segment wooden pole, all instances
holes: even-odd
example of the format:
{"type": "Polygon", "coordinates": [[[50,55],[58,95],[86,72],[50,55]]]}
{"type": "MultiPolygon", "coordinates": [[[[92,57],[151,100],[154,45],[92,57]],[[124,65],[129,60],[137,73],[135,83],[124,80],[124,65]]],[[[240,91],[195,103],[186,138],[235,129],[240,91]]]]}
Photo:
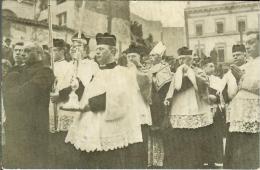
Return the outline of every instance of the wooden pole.
{"type": "MultiPolygon", "coordinates": [[[[53,38],[52,21],[52,17],[51,4],[51,0],[48,0],[48,18],[49,34],[49,51],[51,58],[51,67],[54,72],[54,64],[53,47],[53,38]]],[[[55,131],[56,133],[58,117],[57,108],[57,104],[55,103],[51,103],[53,104],[52,109],[52,114],[51,112],[49,113],[50,119],[50,132],[54,133],[55,131]]],[[[51,91],[55,93],[56,89],[56,83],[54,83],[51,91]]]]}
{"type": "Polygon", "coordinates": [[[243,32],[244,31],[240,30],[240,44],[243,44],[243,32]]]}
{"type": "Polygon", "coordinates": [[[189,49],[189,29],[188,20],[188,16],[187,11],[184,10],[184,15],[185,25],[185,29],[186,43],[186,44],[189,49]]]}
{"type": "Polygon", "coordinates": [[[49,50],[51,58],[51,67],[53,71],[54,69],[54,64],[53,49],[53,36],[52,21],[52,17],[51,4],[51,0],[48,0],[48,17],[49,33],[49,50]]]}
{"type": "Polygon", "coordinates": [[[80,14],[79,19],[79,24],[78,37],[80,40],[82,31],[83,23],[83,15],[85,7],[86,1],[87,0],[83,0],[82,5],[80,9],[80,11],[79,16],[80,14]]]}
{"type": "Polygon", "coordinates": [[[198,53],[199,57],[200,59],[201,57],[201,51],[200,44],[200,40],[198,40],[198,45],[199,55],[198,53]]]}
{"type": "Polygon", "coordinates": [[[108,23],[107,28],[107,32],[110,33],[112,32],[112,11],[111,6],[112,8],[111,1],[112,0],[107,0],[108,6],[108,12],[107,21],[108,23]]]}

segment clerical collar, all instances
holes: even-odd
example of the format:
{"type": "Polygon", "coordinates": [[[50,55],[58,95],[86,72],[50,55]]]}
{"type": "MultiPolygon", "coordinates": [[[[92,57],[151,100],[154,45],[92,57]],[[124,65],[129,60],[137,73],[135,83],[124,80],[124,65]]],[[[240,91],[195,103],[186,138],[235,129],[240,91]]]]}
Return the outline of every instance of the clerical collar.
{"type": "Polygon", "coordinates": [[[114,62],[104,65],[99,65],[99,67],[101,70],[108,69],[114,69],[112,68],[116,67],[117,63],[116,65],[116,62],[114,62]]]}

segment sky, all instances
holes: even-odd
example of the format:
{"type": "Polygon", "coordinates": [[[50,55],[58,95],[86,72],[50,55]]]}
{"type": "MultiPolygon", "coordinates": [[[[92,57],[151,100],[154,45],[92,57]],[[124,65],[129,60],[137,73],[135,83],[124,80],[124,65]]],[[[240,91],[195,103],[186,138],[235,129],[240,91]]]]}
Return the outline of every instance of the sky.
{"type": "Polygon", "coordinates": [[[149,20],[160,20],[162,23],[164,27],[184,27],[184,8],[186,7],[187,1],[130,1],[130,11],[135,14],[149,20]]]}
{"type": "MultiPolygon", "coordinates": [[[[134,0],[136,1],[130,1],[130,11],[135,14],[149,20],[160,20],[162,23],[164,27],[184,27],[184,9],[185,9],[187,5],[187,1],[140,1],[134,0]]],[[[244,1],[189,1],[190,5],[193,7],[206,6],[214,4],[233,3],[237,3],[242,2],[244,1]]]]}

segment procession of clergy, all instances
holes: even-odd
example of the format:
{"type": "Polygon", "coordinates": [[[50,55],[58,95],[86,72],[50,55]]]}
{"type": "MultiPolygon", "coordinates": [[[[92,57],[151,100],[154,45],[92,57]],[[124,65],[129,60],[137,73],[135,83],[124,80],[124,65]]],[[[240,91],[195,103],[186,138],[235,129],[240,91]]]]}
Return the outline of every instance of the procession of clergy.
{"type": "Polygon", "coordinates": [[[3,168],[86,168],[116,169],[179,168],[186,169],[209,168],[225,168],[254,169],[259,168],[259,134],[260,112],[259,92],[260,82],[259,32],[247,32],[246,37],[246,44],[232,45],[233,62],[223,77],[216,76],[215,64],[210,57],[200,58],[194,55],[192,50],[182,47],[178,49],[178,55],[174,70],[171,70],[170,66],[164,59],[166,47],[161,41],[151,50],[137,44],[131,44],[117,60],[116,36],[108,33],[97,33],[96,38],[97,45],[94,59],[89,59],[89,39],[83,34],[76,34],[71,38],[72,43],[70,47],[61,39],[53,39],[54,46],[53,51],[55,60],[53,70],[49,65],[48,54],[40,45],[33,43],[15,43],[13,51],[14,63],[13,67],[7,60],[2,60],[3,75],[2,92],[5,120],[3,127],[5,131],[3,150],[3,168]]]}

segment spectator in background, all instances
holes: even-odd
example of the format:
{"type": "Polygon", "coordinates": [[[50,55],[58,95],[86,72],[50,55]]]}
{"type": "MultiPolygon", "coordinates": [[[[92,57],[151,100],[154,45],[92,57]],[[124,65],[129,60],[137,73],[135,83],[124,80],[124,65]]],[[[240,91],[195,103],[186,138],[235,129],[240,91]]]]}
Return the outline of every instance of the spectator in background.
{"type": "Polygon", "coordinates": [[[118,61],[118,65],[123,66],[127,66],[127,55],[126,51],[123,51],[121,55],[120,57],[119,55],[118,61]]]}
{"type": "Polygon", "coordinates": [[[15,44],[14,47],[13,53],[14,65],[10,71],[12,72],[13,71],[21,72],[24,68],[25,66],[24,51],[24,44],[23,42],[19,42],[15,44]]]}

